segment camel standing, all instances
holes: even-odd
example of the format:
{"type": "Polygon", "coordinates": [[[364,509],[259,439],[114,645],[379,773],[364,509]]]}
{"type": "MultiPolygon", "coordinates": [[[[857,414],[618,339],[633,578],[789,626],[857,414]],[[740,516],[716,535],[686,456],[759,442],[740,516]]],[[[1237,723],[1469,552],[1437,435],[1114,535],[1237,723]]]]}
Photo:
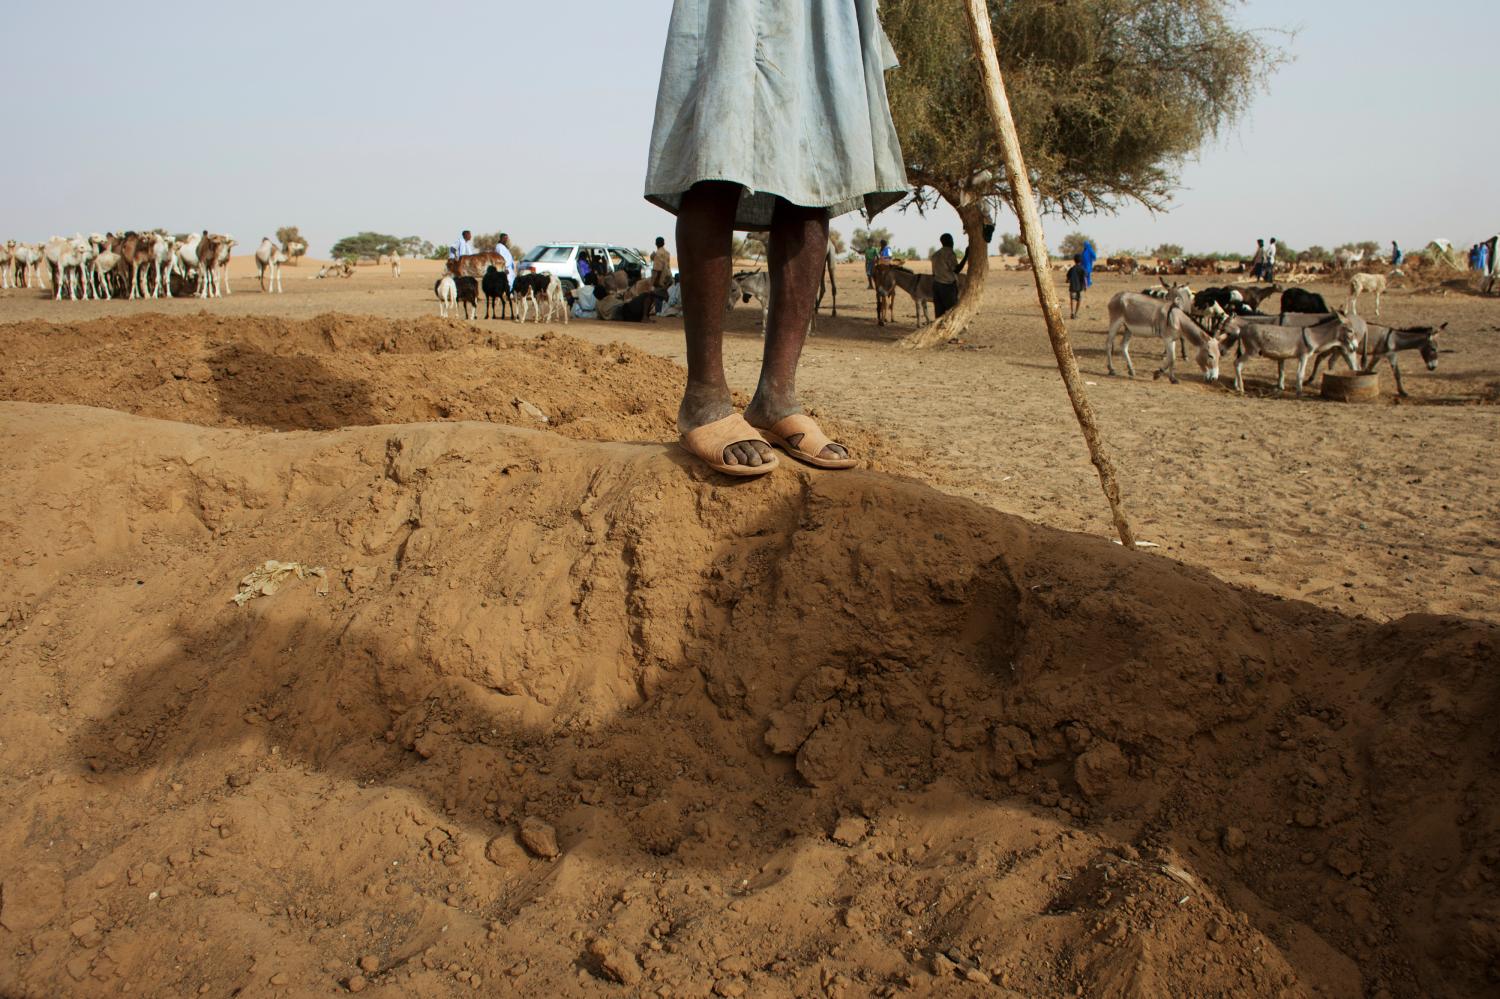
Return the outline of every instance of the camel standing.
{"type": "Polygon", "coordinates": [[[287,261],[287,254],[268,237],[264,237],[254,254],[260,286],[263,292],[281,293],[283,290],[281,282],[281,264],[287,261]],[[268,288],[267,279],[268,274],[270,279],[270,285],[268,288]]]}

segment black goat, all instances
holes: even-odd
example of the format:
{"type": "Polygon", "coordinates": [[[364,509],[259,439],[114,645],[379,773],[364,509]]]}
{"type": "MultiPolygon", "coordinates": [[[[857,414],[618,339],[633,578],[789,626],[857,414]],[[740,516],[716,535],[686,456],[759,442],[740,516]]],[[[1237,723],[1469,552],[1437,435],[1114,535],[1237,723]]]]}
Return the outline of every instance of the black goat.
{"type": "Polygon", "coordinates": [[[1303,288],[1286,288],[1282,293],[1281,308],[1281,313],[1312,313],[1325,314],[1333,312],[1320,294],[1309,292],[1303,288]]]}
{"type": "Polygon", "coordinates": [[[1239,290],[1226,287],[1208,287],[1196,293],[1193,300],[1193,311],[1200,314],[1213,304],[1217,304],[1228,313],[1244,299],[1239,290]]]}
{"type": "Polygon", "coordinates": [[[457,301],[463,305],[465,319],[478,319],[478,310],[479,280],[471,276],[462,276],[454,279],[457,293],[457,301]]]}
{"type": "Polygon", "coordinates": [[[482,278],[481,285],[485,298],[486,310],[485,319],[503,319],[506,305],[510,306],[511,318],[514,318],[514,303],[512,297],[510,283],[505,272],[499,271],[493,266],[488,266],[482,278]],[[499,303],[497,308],[495,302],[499,303]]]}

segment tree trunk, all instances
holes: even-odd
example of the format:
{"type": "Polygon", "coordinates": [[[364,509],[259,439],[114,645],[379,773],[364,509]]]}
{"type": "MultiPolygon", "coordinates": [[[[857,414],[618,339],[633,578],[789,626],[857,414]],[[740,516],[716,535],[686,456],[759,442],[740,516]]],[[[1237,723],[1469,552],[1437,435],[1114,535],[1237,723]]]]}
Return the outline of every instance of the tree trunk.
{"type": "Polygon", "coordinates": [[[957,305],[936,322],[919,328],[898,342],[899,346],[910,348],[924,348],[945,342],[962,334],[982,306],[988,269],[988,247],[983,238],[984,215],[982,202],[979,198],[953,197],[946,192],[939,192],[955,207],[964,226],[967,242],[964,270],[965,282],[957,305]]]}

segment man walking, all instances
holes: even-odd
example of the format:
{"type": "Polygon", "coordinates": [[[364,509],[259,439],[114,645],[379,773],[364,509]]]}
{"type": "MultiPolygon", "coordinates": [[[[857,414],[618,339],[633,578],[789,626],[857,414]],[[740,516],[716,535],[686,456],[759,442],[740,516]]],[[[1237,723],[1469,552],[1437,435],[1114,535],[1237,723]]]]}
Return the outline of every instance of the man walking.
{"type": "Polygon", "coordinates": [[[1257,247],[1250,263],[1250,273],[1253,280],[1260,280],[1263,276],[1264,272],[1265,250],[1265,244],[1264,239],[1257,239],[1257,247]]]}
{"type": "Polygon", "coordinates": [[[1085,240],[1079,262],[1083,268],[1086,288],[1092,288],[1092,273],[1097,257],[1096,251],[1091,241],[1085,240]]]}
{"type": "Polygon", "coordinates": [[[1274,277],[1278,245],[1276,237],[1272,237],[1266,248],[1263,267],[1263,280],[1267,282],[1274,282],[1274,277]]]}
{"type": "Polygon", "coordinates": [[[957,304],[959,295],[957,280],[959,274],[967,263],[968,259],[967,255],[962,263],[958,262],[954,248],[954,239],[950,233],[943,233],[940,239],[941,247],[931,256],[933,284],[933,303],[935,319],[940,318],[957,304]]]}
{"type": "Polygon", "coordinates": [[[1070,319],[1076,319],[1081,306],[1082,295],[1087,286],[1087,276],[1083,266],[1083,256],[1079,254],[1074,256],[1074,263],[1066,275],[1069,289],[1070,305],[1070,319]]]}

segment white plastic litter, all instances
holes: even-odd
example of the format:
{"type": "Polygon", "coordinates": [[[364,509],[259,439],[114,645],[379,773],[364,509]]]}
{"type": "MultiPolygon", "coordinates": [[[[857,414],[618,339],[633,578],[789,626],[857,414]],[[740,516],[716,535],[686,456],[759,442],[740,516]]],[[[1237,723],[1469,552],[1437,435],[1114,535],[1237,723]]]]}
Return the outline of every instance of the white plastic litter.
{"type": "Polygon", "coordinates": [[[293,576],[300,581],[311,576],[320,579],[316,591],[320,596],[328,593],[328,582],[325,568],[321,566],[307,566],[298,562],[283,562],[275,560],[268,560],[247,574],[240,582],[238,592],[230,599],[240,606],[257,597],[272,595],[293,576]]]}

